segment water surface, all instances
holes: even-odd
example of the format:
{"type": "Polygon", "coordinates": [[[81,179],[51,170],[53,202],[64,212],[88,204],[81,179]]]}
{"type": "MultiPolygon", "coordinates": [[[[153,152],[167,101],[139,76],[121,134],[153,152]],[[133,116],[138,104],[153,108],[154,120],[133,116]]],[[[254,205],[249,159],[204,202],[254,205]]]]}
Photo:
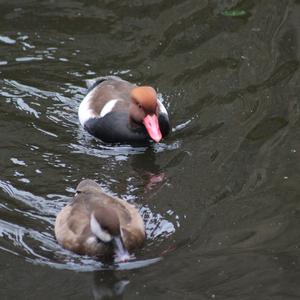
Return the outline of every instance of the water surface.
{"type": "Polygon", "coordinates": [[[300,55],[300,3],[296,0],[241,1],[237,0],[190,1],[164,0],[135,1],[41,0],[13,0],[0,2],[0,237],[1,299],[121,299],[296,299],[300,298],[299,274],[300,151],[299,63],[300,55]],[[55,241],[53,226],[56,214],[71,198],[78,182],[85,177],[95,179],[108,192],[137,204],[146,223],[147,239],[144,247],[135,253],[136,260],[119,266],[107,266],[90,258],[77,256],[61,248],[55,241]],[[78,124],[77,109],[86,92],[84,80],[109,73],[140,84],[150,84],[158,90],[172,121],[172,134],[160,144],[137,148],[124,145],[116,147],[105,145],[90,136],[78,124]]]}

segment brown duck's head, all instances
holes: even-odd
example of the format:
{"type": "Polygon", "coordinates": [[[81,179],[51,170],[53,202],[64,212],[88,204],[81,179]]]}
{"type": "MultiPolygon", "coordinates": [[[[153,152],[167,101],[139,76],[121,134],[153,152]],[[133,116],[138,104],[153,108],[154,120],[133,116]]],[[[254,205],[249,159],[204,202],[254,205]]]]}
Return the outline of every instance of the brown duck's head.
{"type": "Polygon", "coordinates": [[[121,233],[120,225],[120,221],[119,217],[117,213],[114,208],[108,207],[103,207],[105,206],[96,208],[91,214],[90,221],[90,225],[92,233],[103,243],[112,243],[114,250],[114,256],[116,262],[122,262],[130,260],[130,255],[127,250],[124,244],[121,233]]]}
{"type": "Polygon", "coordinates": [[[92,192],[96,190],[98,191],[102,191],[102,190],[99,184],[97,184],[94,180],[88,179],[84,179],[77,185],[76,189],[76,193],[75,195],[83,193],[83,194],[87,192],[92,192]]]}
{"type": "Polygon", "coordinates": [[[155,142],[159,142],[162,138],[162,134],[159,125],[157,113],[158,109],[157,96],[155,89],[149,86],[138,86],[140,87],[133,88],[131,92],[130,119],[137,123],[142,123],[145,127],[149,135],[155,142]]]}

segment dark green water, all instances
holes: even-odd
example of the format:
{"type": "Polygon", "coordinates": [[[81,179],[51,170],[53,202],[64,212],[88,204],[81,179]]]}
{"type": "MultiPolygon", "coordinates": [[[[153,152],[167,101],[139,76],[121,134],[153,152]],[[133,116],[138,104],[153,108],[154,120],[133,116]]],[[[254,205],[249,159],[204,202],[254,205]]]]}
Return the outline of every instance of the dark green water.
{"type": "Polygon", "coordinates": [[[290,299],[300,298],[300,137],[300,0],[265,0],[261,1],[217,0],[208,1],[158,0],[139,1],[37,0],[1,0],[0,5],[0,269],[0,299],[290,299]],[[114,270],[92,259],[78,256],[62,249],[55,240],[52,228],[56,214],[69,200],[81,178],[94,178],[110,193],[139,204],[147,229],[147,241],[143,249],[136,252],[136,261],[123,264],[114,270]],[[146,148],[108,147],[86,134],[78,124],[77,109],[85,94],[85,79],[111,73],[140,84],[149,84],[157,88],[170,114],[173,132],[163,143],[146,148]]]}

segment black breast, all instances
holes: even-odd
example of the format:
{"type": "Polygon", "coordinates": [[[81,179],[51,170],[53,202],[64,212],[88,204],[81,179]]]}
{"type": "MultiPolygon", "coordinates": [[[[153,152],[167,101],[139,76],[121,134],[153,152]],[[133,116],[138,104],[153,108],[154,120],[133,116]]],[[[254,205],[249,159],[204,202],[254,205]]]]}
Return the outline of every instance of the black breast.
{"type": "Polygon", "coordinates": [[[85,123],[85,129],[91,134],[96,137],[105,142],[114,143],[127,143],[132,144],[149,143],[150,138],[144,126],[142,125],[135,128],[130,128],[129,123],[129,118],[128,113],[122,112],[111,112],[103,117],[90,119],[85,123]]]}

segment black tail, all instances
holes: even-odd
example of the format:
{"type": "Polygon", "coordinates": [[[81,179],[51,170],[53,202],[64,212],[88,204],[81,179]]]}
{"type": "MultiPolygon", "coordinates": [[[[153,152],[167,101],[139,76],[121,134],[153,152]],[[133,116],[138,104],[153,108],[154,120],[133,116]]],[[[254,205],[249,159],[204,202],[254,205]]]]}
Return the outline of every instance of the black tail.
{"type": "Polygon", "coordinates": [[[122,81],[122,79],[121,78],[116,76],[111,75],[109,76],[97,77],[97,78],[85,80],[87,88],[88,88],[88,92],[89,92],[97,86],[103,82],[107,80],[115,80],[122,81]]]}

